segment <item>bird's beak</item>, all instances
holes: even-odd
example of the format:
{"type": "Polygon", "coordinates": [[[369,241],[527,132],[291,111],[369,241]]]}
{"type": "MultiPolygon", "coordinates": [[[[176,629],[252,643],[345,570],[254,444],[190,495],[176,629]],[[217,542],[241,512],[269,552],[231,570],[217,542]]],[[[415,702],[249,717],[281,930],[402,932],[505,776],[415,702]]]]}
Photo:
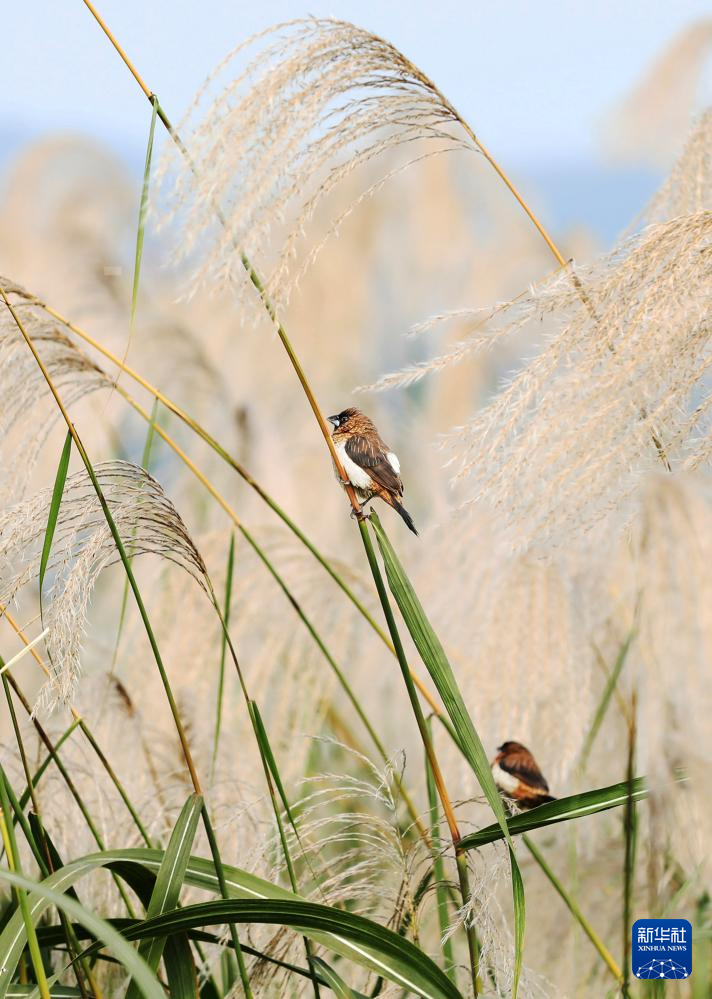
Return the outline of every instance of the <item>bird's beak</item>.
{"type": "Polygon", "coordinates": [[[331,416],[327,418],[327,422],[331,423],[335,430],[338,427],[339,423],[339,417],[337,416],[331,416]]]}

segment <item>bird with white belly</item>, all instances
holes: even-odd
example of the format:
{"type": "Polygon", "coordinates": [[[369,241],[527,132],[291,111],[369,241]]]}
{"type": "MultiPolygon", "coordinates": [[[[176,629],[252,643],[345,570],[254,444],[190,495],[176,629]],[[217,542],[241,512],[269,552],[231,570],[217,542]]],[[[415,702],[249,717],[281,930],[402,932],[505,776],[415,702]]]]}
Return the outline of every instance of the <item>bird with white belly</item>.
{"type": "Polygon", "coordinates": [[[418,534],[412,518],[401,502],[404,490],[400,474],[400,464],[396,455],[382,439],[372,421],[356,408],[348,408],[327,419],[333,426],[332,436],[336,452],[359,502],[364,505],[377,496],[397,511],[412,532],[418,534]]]}

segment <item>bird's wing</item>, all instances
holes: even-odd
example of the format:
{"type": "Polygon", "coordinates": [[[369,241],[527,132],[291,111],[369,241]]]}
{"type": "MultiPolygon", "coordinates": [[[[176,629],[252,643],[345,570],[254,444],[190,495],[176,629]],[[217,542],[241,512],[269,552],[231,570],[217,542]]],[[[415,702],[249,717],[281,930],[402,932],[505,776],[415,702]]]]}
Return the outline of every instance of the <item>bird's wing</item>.
{"type": "Polygon", "coordinates": [[[363,435],[352,435],[345,444],[345,449],[348,456],[354,463],[365,469],[375,482],[383,488],[399,497],[403,495],[403,484],[389,457],[389,452],[379,443],[373,442],[363,435]]]}
{"type": "Polygon", "coordinates": [[[534,758],[528,750],[524,748],[508,752],[504,758],[499,761],[499,767],[518,778],[531,787],[547,792],[549,791],[549,787],[534,758]]]}

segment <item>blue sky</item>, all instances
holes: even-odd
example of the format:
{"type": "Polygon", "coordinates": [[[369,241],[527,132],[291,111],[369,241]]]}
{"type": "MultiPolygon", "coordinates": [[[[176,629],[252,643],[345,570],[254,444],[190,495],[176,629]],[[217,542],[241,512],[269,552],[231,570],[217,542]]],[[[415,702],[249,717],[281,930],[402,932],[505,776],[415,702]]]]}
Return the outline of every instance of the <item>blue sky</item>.
{"type": "MultiPolygon", "coordinates": [[[[559,179],[571,181],[570,166],[591,176],[600,160],[597,131],[606,114],[628,91],[677,32],[710,12],[707,0],[557,0],[510,0],[477,4],[471,0],[326,0],[264,0],[260,3],[217,0],[96,0],[99,9],[173,119],[178,121],[196,89],[223,55],[250,34],[280,20],[311,14],[345,17],[386,36],[429,73],[474,126],[492,152],[511,167],[540,177],[555,195],[559,179]]],[[[149,106],[80,0],[31,0],[7,6],[3,19],[3,53],[0,65],[0,160],[28,137],[50,131],[82,131],[110,142],[137,171],[143,158],[149,117],[149,106]]],[[[609,221],[601,220],[604,228],[616,226],[643,203],[655,180],[641,177],[638,195],[609,221]]],[[[637,180],[628,178],[622,196],[635,195],[637,180]]],[[[563,205],[569,195],[562,187],[558,201],[563,205]]],[[[602,191],[601,204],[611,199],[602,191]]]]}
{"type": "MultiPolygon", "coordinates": [[[[388,37],[433,77],[497,153],[523,162],[590,158],[596,150],[596,126],[609,107],[632,87],[649,63],[679,29],[710,12],[706,0],[598,0],[594,3],[541,0],[474,3],[470,0],[438,0],[434,2],[356,0],[231,2],[212,0],[97,0],[98,6],[172,116],[179,117],[193,93],[219,58],[247,35],[277,20],[308,14],[331,14],[353,20],[388,37]]],[[[147,108],[131,79],[107,46],[81,0],[29,0],[6,6],[3,18],[0,124],[5,131],[78,128],[102,136],[112,133],[121,146],[142,146],[147,108]]]]}

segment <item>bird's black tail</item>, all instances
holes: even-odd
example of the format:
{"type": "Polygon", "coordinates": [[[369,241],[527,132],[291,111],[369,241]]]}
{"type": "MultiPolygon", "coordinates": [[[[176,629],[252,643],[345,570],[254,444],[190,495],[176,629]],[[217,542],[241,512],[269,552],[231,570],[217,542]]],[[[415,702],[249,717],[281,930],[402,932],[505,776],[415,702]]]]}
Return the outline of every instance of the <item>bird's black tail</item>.
{"type": "Polygon", "coordinates": [[[408,512],[399,502],[399,501],[392,497],[391,502],[393,507],[400,515],[410,530],[418,537],[418,532],[411,516],[408,512]]]}

